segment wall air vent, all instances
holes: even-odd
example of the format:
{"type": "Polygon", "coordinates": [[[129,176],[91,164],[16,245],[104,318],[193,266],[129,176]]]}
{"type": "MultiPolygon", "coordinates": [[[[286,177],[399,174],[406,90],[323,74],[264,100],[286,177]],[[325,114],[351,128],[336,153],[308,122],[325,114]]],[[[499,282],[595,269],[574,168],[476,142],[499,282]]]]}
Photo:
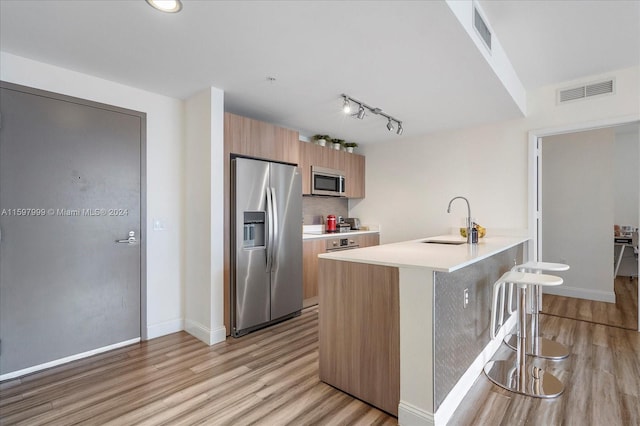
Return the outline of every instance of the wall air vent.
{"type": "Polygon", "coordinates": [[[614,79],[609,79],[607,80],[601,81],[575,87],[557,90],[557,102],[558,104],[587,98],[597,96],[610,94],[614,93],[614,79]]]}
{"type": "Polygon", "coordinates": [[[483,41],[490,53],[491,51],[491,40],[492,34],[476,7],[474,7],[473,24],[476,31],[480,37],[483,41]]]}

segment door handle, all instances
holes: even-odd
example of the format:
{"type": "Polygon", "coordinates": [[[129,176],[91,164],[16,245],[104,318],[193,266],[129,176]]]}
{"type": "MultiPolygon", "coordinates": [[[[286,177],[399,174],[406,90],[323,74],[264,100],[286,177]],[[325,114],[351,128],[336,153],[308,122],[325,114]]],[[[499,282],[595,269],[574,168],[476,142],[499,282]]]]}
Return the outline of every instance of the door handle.
{"type": "Polygon", "coordinates": [[[135,231],[129,231],[127,239],[124,239],[116,240],[116,243],[129,244],[134,244],[138,241],[137,240],[135,236],[135,231]]]}

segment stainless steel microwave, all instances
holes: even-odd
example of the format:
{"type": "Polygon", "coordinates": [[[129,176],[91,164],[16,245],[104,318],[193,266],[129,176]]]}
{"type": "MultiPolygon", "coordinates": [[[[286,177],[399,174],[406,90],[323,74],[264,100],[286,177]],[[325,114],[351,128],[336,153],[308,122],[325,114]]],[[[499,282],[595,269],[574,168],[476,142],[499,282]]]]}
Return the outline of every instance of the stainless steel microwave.
{"type": "Polygon", "coordinates": [[[344,172],[340,171],[316,166],[311,166],[311,191],[312,195],[335,196],[341,197],[345,196],[345,179],[344,172]]]}

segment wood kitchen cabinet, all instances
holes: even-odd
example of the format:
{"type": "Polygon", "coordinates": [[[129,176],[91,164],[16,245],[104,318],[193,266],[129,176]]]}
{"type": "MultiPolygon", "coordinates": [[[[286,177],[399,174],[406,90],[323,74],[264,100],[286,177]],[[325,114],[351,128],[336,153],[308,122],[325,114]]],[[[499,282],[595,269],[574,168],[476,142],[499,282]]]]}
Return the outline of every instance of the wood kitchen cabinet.
{"type": "Polygon", "coordinates": [[[319,262],[318,255],[326,252],[326,245],[328,240],[336,238],[349,238],[355,241],[361,247],[365,247],[379,245],[379,233],[352,235],[338,233],[328,238],[303,240],[303,306],[306,307],[318,304],[318,266],[319,262]]]}
{"type": "Polygon", "coordinates": [[[303,176],[302,185],[302,191],[304,195],[311,195],[311,166],[315,166],[324,167],[344,172],[346,180],[345,196],[348,198],[365,198],[365,157],[361,155],[334,150],[329,147],[323,147],[312,143],[300,142],[300,146],[299,151],[300,155],[298,164],[302,171],[303,176]]]}
{"type": "Polygon", "coordinates": [[[326,239],[313,239],[303,241],[303,306],[305,307],[317,304],[318,289],[317,285],[318,277],[318,255],[326,252],[326,239]]]}
{"type": "Polygon", "coordinates": [[[224,138],[225,146],[229,153],[294,164],[298,164],[299,158],[299,132],[276,126],[272,124],[259,121],[225,112],[224,138]]]}
{"type": "Polygon", "coordinates": [[[365,198],[365,157],[361,155],[343,152],[343,161],[346,178],[346,198],[365,198]]]}
{"type": "Polygon", "coordinates": [[[301,140],[299,151],[300,154],[298,164],[301,169],[302,175],[302,191],[304,195],[311,195],[311,166],[316,166],[329,168],[343,171],[342,165],[336,155],[339,151],[334,150],[328,147],[323,147],[312,143],[302,142],[301,140]]]}

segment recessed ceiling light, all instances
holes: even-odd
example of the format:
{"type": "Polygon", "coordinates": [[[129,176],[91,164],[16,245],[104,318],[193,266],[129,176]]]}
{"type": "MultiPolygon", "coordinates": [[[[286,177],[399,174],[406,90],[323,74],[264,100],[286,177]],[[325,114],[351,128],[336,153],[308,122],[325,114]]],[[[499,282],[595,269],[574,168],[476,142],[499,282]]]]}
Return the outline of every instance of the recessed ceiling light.
{"type": "Polygon", "coordinates": [[[182,8],[182,4],[180,0],[146,0],[148,4],[158,10],[165,12],[171,13],[175,13],[179,12],[182,8]]]}

